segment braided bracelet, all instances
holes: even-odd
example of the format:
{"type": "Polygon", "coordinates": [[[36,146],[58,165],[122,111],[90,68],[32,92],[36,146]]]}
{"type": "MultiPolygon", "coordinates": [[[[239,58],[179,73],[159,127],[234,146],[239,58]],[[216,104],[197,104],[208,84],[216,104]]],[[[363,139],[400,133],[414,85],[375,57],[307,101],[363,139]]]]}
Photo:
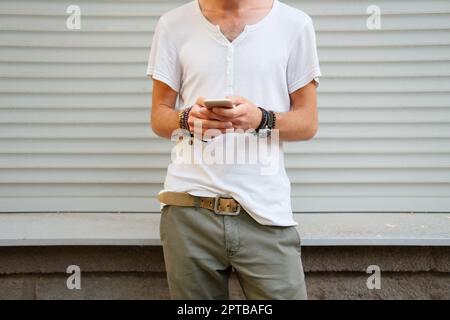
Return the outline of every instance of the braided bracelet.
{"type": "Polygon", "coordinates": [[[178,112],[178,120],[179,128],[183,129],[183,116],[184,110],[182,110],[178,112]]]}
{"type": "Polygon", "coordinates": [[[179,119],[179,126],[182,130],[183,129],[189,130],[189,126],[188,122],[189,112],[191,111],[192,107],[193,106],[190,106],[180,111],[179,114],[178,121],[179,119]]]}

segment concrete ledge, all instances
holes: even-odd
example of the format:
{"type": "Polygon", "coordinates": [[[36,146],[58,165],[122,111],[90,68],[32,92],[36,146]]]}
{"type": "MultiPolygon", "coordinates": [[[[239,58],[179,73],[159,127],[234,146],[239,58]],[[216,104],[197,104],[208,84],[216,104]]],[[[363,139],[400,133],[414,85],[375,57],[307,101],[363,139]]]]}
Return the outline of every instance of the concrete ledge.
{"type": "MultiPolygon", "coordinates": [[[[54,300],[103,300],[108,299],[131,300],[169,299],[169,292],[165,274],[153,273],[99,273],[87,273],[82,275],[81,290],[70,290],[66,288],[67,274],[47,274],[41,275],[25,274],[0,277],[0,300],[9,299],[54,300]]],[[[369,299],[385,299],[390,300],[411,299],[415,300],[436,299],[449,300],[450,296],[449,275],[429,272],[409,273],[387,273],[382,274],[382,285],[380,290],[369,290],[366,286],[367,275],[363,273],[312,273],[306,275],[306,282],[309,300],[342,299],[354,300],[369,299]]],[[[230,280],[230,298],[234,300],[245,299],[235,275],[230,280]]]]}
{"type": "MultiPolygon", "coordinates": [[[[0,275],[25,274],[65,273],[67,266],[74,264],[79,265],[83,272],[96,273],[120,272],[157,273],[166,271],[162,247],[158,246],[30,246],[10,247],[0,247],[0,275]]],[[[367,266],[377,264],[383,272],[441,272],[450,275],[450,247],[436,246],[431,247],[421,246],[397,246],[393,247],[385,246],[331,246],[327,247],[313,246],[304,246],[301,251],[304,272],[357,272],[366,274],[367,266]]]]}
{"type": "MultiPolygon", "coordinates": [[[[143,245],[156,246],[160,245],[159,227],[160,213],[72,213],[0,213],[0,246],[107,245],[115,246],[120,245],[143,245]]],[[[450,246],[450,213],[304,213],[295,215],[304,246],[450,246]]]]}
{"type": "MultiPolygon", "coordinates": [[[[0,300],[5,299],[169,299],[162,248],[158,246],[34,246],[13,247],[0,247],[0,300]],[[66,283],[69,276],[66,272],[68,265],[79,265],[81,272],[81,290],[68,290],[66,283]]],[[[357,246],[329,247],[310,246],[302,248],[302,257],[306,278],[309,299],[450,299],[450,247],[425,247],[401,246],[395,247],[381,246],[371,247],[357,246]],[[379,266],[381,271],[381,289],[371,290],[366,286],[369,275],[366,271],[368,266],[375,264],[379,266]]],[[[230,281],[230,298],[243,300],[244,296],[234,273],[230,281]]]]}

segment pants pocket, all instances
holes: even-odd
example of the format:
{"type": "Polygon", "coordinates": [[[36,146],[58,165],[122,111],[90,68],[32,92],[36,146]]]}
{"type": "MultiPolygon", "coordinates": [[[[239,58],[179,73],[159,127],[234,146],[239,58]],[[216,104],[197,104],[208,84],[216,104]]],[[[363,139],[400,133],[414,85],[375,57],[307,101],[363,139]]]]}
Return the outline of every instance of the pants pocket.
{"type": "Polygon", "coordinates": [[[302,241],[301,238],[300,234],[295,226],[293,226],[289,228],[293,228],[292,229],[295,234],[297,243],[297,247],[300,248],[301,246],[302,241]]]}
{"type": "Polygon", "coordinates": [[[165,228],[166,222],[169,206],[170,205],[166,205],[161,209],[160,222],[159,226],[160,236],[161,242],[164,243],[165,241],[166,235],[165,228]]]}

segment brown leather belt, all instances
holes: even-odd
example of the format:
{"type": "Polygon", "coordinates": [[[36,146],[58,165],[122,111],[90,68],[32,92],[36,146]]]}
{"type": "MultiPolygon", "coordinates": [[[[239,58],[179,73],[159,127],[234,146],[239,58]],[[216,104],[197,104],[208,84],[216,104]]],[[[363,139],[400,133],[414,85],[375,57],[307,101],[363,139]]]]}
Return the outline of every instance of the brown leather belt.
{"type": "Polygon", "coordinates": [[[224,215],[237,215],[241,212],[241,207],[239,203],[231,197],[220,195],[215,196],[217,197],[206,197],[194,196],[187,193],[181,192],[162,192],[158,194],[158,200],[164,204],[180,206],[197,207],[208,209],[213,211],[217,214],[224,215]]]}

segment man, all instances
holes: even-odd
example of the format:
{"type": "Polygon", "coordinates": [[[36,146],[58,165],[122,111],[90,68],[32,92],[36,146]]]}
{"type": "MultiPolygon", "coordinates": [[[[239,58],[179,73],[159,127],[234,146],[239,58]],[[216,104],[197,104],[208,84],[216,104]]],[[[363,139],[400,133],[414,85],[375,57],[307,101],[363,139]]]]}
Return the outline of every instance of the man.
{"type": "Polygon", "coordinates": [[[147,74],[153,78],[153,91],[151,121],[153,132],[162,137],[171,138],[174,132],[182,128],[196,133],[193,139],[183,139],[175,144],[176,155],[181,150],[190,151],[194,162],[185,163],[175,156],[175,161],[169,165],[164,187],[158,196],[162,203],[161,236],[171,297],[177,299],[228,299],[228,276],[234,268],[246,298],[252,299],[307,299],[300,253],[300,239],[292,213],[290,195],[290,183],[285,171],[282,147],[284,141],[309,140],[316,134],[318,123],[316,100],[316,88],[320,74],[314,30],[310,17],[301,11],[274,0],[195,0],[163,15],[158,22],[153,39],[147,74]],[[247,142],[256,137],[260,146],[272,146],[270,155],[260,154],[257,162],[236,161],[236,157],[256,155],[247,142]],[[227,97],[233,102],[235,108],[207,107],[204,99],[227,97]],[[216,156],[222,154],[230,161],[220,162],[200,161],[208,147],[216,156]],[[263,171],[268,162],[275,170],[263,171]]]}

